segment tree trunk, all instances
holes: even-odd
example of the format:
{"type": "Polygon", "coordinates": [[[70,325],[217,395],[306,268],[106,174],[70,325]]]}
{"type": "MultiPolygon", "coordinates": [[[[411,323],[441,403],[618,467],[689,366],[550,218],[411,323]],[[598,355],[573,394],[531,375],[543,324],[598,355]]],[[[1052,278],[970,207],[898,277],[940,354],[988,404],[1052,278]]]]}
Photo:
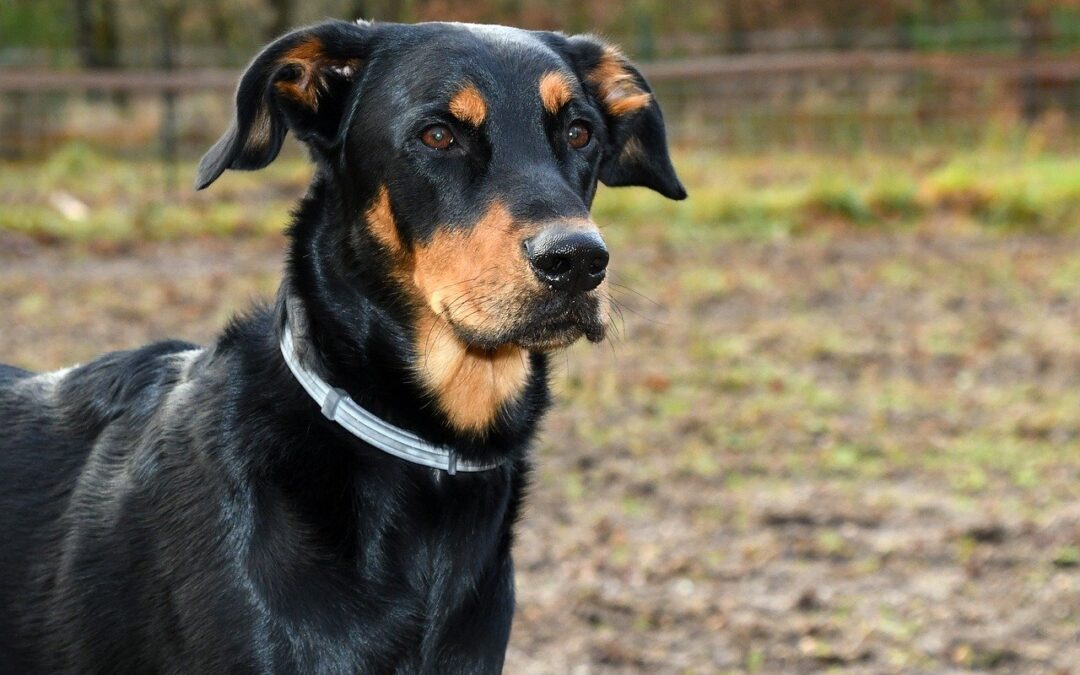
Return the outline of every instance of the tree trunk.
{"type": "Polygon", "coordinates": [[[115,68],[119,66],[119,56],[120,43],[115,0],[74,0],[74,6],[76,22],[76,45],[81,65],[88,69],[115,68]]]}
{"type": "Polygon", "coordinates": [[[725,49],[726,53],[737,54],[747,53],[750,49],[747,21],[741,0],[725,0],[724,5],[728,31],[727,43],[725,49]]]}

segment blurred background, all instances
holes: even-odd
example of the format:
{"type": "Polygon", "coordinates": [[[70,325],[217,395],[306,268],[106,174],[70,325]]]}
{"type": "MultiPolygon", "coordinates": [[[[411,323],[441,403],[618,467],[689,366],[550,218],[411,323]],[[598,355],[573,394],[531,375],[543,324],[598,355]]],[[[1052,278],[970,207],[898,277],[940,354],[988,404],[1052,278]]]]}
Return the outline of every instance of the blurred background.
{"type": "Polygon", "coordinates": [[[276,290],[288,212],[311,176],[302,150],[293,143],[267,170],[227,174],[202,194],[190,190],[196,160],[228,125],[237,76],[260,46],[291,27],[328,17],[489,22],[602,35],[622,45],[650,79],[668,120],[675,162],[692,196],[678,205],[641,189],[600,190],[594,212],[613,251],[612,280],[621,315],[609,346],[578,345],[558,360],[553,379],[559,398],[538,445],[536,484],[518,542],[519,604],[507,669],[510,673],[927,672],[1078,673],[1080,651],[1080,0],[1007,0],[421,1],[307,0],[0,0],[0,338],[5,362],[47,370],[166,336],[208,342],[231,314],[276,290]]]}

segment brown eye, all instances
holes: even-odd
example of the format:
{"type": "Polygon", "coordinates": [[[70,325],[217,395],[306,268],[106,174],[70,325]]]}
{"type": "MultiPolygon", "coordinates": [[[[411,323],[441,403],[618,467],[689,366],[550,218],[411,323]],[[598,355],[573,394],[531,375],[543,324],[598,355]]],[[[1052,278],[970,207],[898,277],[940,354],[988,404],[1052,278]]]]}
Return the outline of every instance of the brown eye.
{"type": "Polygon", "coordinates": [[[576,121],[570,125],[567,131],[567,139],[572,148],[579,149],[583,148],[590,142],[591,134],[588,125],[582,121],[576,121]]]}
{"type": "Polygon", "coordinates": [[[454,137],[449,128],[443,125],[434,125],[427,128],[422,132],[421,137],[422,142],[429,147],[440,150],[447,150],[454,144],[454,137]]]}

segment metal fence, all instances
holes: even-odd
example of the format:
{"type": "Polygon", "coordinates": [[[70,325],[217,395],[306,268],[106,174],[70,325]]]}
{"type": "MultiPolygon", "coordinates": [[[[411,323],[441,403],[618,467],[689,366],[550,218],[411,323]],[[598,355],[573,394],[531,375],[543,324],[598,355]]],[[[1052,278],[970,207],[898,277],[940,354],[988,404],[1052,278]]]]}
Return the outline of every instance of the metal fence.
{"type": "MultiPolygon", "coordinates": [[[[643,67],[665,109],[675,142],[684,145],[710,144],[722,148],[759,148],[763,146],[904,147],[919,141],[976,142],[990,126],[999,129],[1046,129],[1058,144],[1071,143],[1080,127],[1080,54],[926,54],[898,51],[846,51],[842,52],[789,52],[707,57],[651,62],[643,67]]],[[[28,68],[0,69],[0,155],[11,158],[39,155],[72,138],[122,152],[191,155],[205,148],[225,126],[231,113],[231,95],[240,72],[232,69],[88,71],[63,71],[28,68]]]]}

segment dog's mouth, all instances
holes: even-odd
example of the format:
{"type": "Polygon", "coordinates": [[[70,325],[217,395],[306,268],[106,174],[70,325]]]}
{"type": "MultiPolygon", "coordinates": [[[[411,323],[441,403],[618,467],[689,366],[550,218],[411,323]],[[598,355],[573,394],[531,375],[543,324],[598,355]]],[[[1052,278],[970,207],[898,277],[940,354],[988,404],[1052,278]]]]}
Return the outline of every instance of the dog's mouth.
{"type": "Polygon", "coordinates": [[[600,320],[597,313],[569,313],[559,316],[548,317],[523,328],[516,341],[519,346],[534,350],[546,350],[566,347],[583,337],[594,343],[602,341],[606,334],[606,324],[600,320]]]}
{"type": "Polygon", "coordinates": [[[594,343],[601,342],[607,335],[606,311],[600,298],[592,294],[569,298],[547,298],[528,304],[518,319],[509,321],[501,331],[486,331],[464,326],[447,316],[447,321],[461,340],[471,347],[483,350],[494,350],[507,345],[513,345],[533,351],[545,351],[567,347],[583,337],[594,343]]]}

